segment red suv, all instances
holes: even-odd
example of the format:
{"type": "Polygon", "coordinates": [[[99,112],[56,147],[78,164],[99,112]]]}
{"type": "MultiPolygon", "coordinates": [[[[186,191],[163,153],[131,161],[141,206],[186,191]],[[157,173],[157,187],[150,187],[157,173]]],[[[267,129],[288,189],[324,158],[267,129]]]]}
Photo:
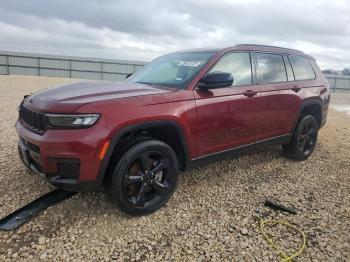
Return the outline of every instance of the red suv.
{"type": "Polygon", "coordinates": [[[306,160],[315,148],[318,131],[325,123],[330,99],[329,87],[314,58],[302,52],[285,48],[257,45],[238,45],[224,49],[202,49],[177,52],[159,57],[129,77],[124,82],[112,83],[92,81],[73,84],[41,91],[25,97],[20,106],[16,128],[19,135],[19,153],[25,165],[56,187],[74,191],[106,190],[113,202],[126,213],[137,215],[147,214],[158,209],[170,198],[176,187],[179,171],[214,159],[241,154],[266,145],[281,144],[286,155],[298,160],[306,160]]]}

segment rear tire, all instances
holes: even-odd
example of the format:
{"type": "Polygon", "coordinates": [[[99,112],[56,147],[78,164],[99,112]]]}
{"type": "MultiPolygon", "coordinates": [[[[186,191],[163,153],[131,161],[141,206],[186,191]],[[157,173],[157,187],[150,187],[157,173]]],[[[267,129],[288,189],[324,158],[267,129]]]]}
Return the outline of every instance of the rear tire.
{"type": "Polygon", "coordinates": [[[112,202],[120,209],[124,212],[130,215],[145,215],[154,212],[164,205],[170,198],[175,191],[178,177],[179,167],[178,161],[175,153],[171,147],[161,141],[155,140],[148,140],[132,145],[120,158],[111,175],[109,190],[109,195],[112,202]]]}
{"type": "Polygon", "coordinates": [[[293,135],[293,137],[290,143],[286,145],[282,145],[282,148],[286,156],[294,159],[300,161],[306,160],[313,152],[317,142],[318,130],[318,124],[315,118],[311,115],[303,115],[300,119],[293,135]]]}

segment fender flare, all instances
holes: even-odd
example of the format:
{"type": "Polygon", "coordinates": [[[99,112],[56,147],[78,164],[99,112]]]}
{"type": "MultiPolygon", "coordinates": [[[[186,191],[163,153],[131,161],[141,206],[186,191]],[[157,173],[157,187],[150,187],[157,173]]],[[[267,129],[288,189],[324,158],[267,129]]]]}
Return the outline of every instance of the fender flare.
{"type": "Polygon", "coordinates": [[[187,143],[182,129],[176,121],[172,120],[155,120],[153,121],[149,121],[125,126],[115,132],[110,140],[110,143],[105,156],[100,164],[99,170],[97,175],[97,179],[102,186],[104,180],[107,170],[109,164],[116,145],[117,145],[121,138],[126,134],[131,131],[137,131],[145,129],[150,128],[165,126],[170,126],[174,128],[178,135],[180,139],[181,147],[184,158],[184,170],[188,167],[190,161],[189,158],[189,153],[187,143]]]}
{"type": "Polygon", "coordinates": [[[298,123],[303,110],[307,107],[313,105],[318,105],[321,111],[321,115],[322,113],[322,102],[320,100],[316,99],[313,99],[311,100],[302,101],[297,117],[292,127],[291,134],[292,135],[293,135],[298,123]]]}

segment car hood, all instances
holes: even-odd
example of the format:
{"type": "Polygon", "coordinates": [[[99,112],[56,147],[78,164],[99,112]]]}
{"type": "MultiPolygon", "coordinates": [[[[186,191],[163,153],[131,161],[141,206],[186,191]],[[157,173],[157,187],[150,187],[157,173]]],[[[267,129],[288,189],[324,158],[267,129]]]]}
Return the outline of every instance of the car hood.
{"type": "Polygon", "coordinates": [[[25,98],[24,103],[27,106],[31,108],[46,112],[72,112],[84,104],[105,100],[127,98],[136,96],[140,96],[158,94],[176,91],[176,89],[136,83],[118,82],[86,81],[88,82],[81,82],[58,87],[46,89],[33,94],[25,98]]]}

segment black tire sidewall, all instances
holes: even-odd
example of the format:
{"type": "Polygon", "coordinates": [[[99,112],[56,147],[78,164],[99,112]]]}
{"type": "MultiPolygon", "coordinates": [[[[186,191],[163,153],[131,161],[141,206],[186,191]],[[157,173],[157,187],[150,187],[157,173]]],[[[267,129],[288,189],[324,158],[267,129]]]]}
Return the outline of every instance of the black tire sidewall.
{"type": "Polygon", "coordinates": [[[311,115],[305,115],[299,122],[296,130],[293,137],[292,148],[292,155],[295,159],[300,160],[306,160],[313,152],[315,148],[317,142],[318,134],[318,124],[315,118],[311,115]],[[309,151],[307,154],[299,149],[299,137],[303,127],[308,121],[316,131],[315,134],[315,141],[314,145],[309,151]]]}
{"type": "Polygon", "coordinates": [[[143,215],[151,213],[157,210],[167,202],[175,191],[178,177],[179,169],[178,161],[175,152],[166,144],[160,141],[156,140],[150,140],[142,142],[131,147],[120,159],[118,163],[113,171],[112,176],[110,183],[110,197],[113,203],[117,205],[121,210],[128,214],[133,215],[143,215]],[[136,155],[149,150],[153,151],[157,151],[169,159],[170,165],[167,171],[167,176],[171,176],[174,182],[170,184],[169,192],[167,194],[157,205],[149,207],[137,207],[133,205],[125,198],[123,190],[123,183],[124,175],[130,165],[132,160],[136,155]]]}

